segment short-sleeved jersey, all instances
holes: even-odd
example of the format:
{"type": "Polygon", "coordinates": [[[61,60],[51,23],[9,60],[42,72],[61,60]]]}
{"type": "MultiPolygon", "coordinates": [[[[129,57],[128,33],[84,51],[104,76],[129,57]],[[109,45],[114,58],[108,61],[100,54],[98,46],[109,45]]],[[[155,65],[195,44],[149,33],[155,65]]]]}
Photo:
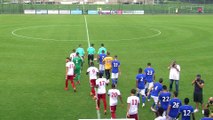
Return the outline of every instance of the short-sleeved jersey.
{"type": "Polygon", "coordinates": [[[151,93],[152,96],[158,97],[159,94],[162,90],[162,84],[158,82],[156,82],[156,84],[155,82],[152,90],[151,93]]]}
{"type": "Polygon", "coordinates": [[[159,96],[159,99],[161,107],[166,111],[168,107],[171,96],[171,93],[169,92],[161,92],[159,96]]]}
{"type": "Polygon", "coordinates": [[[179,112],[179,109],[181,105],[182,107],[182,103],[181,100],[177,98],[174,98],[170,100],[169,105],[170,106],[171,106],[170,112],[168,114],[170,117],[175,118],[176,118],[179,112]]]}
{"type": "Polygon", "coordinates": [[[117,60],[113,60],[112,63],[112,73],[118,73],[119,72],[120,62],[117,60]]]}
{"type": "Polygon", "coordinates": [[[140,102],[139,98],[136,96],[131,96],[127,98],[127,103],[130,104],[130,108],[128,112],[129,115],[133,115],[138,113],[138,106],[140,102]]]}
{"type": "Polygon", "coordinates": [[[97,74],[99,71],[96,67],[92,66],[88,68],[87,71],[89,73],[89,77],[91,81],[92,80],[95,79],[96,81],[97,77],[97,74]]]}
{"type": "Polygon", "coordinates": [[[79,55],[80,56],[82,56],[80,57],[84,56],[85,52],[83,48],[80,47],[76,49],[76,54],[78,51],[79,55]]]}
{"type": "Polygon", "coordinates": [[[104,65],[105,69],[109,70],[110,68],[111,70],[112,66],[111,64],[113,59],[112,57],[105,57],[103,60],[103,61],[105,64],[104,65]]]}
{"type": "Polygon", "coordinates": [[[99,55],[99,64],[103,64],[103,60],[106,56],[106,54],[102,53],[100,54],[99,55]]]}
{"type": "Polygon", "coordinates": [[[147,67],[144,71],[146,76],[146,81],[149,83],[154,81],[154,74],[155,72],[153,68],[148,67],[148,69],[147,67]]]}
{"type": "Polygon", "coordinates": [[[104,51],[105,55],[107,53],[107,49],[105,47],[101,47],[100,49],[99,47],[98,54],[101,54],[104,49],[104,51]]]}
{"type": "MultiPolygon", "coordinates": [[[[200,88],[198,84],[195,82],[194,88],[194,92],[197,93],[202,93],[203,89],[204,88],[200,88]]],[[[198,80],[199,84],[204,84],[204,80],[198,80]]]]}
{"type": "Polygon", "coordinates": [[[170,68],[169,79],[172,79],[172,80],[179,80],[180,79],[180,70],[182,70],[180,69],[180,65],[176,65],[176,68],[172,67],[170,68]],[[177,69],[179,70],[178,72],[177,69]],[[176,68],[178,68],[176,69],[176,68]]]}
{"type": "Polygon", "coordinates": [[[119,90],[117,89],[109,89],[108,92],[108,94],[110,98],[109,103],[110,101],[110,106],[114,106],[117,105],[118,101],[118,96],[122,95],[121,94],[119,90]]]}
{"type": "Polygon", "coordinates": [[[205,117],[200,120],[213,120],[213,118],[207,117],[205,117]]]}
{"type": "Polygon", "coordinates": [[[136,76],[136,80],[138,84],[138,89],[145,89],[145,75],[143,74],[139,74],[136,76]]]}
{"type": "Polygon", "coordinates": [[[93,47],[89,47],[87,50],[88,54],[90,55],[94,55],[95,53],[95,48],[93,47]]]}
{"type": "Polygon", "coordinates": [[[73,76],[74,74],[75,64],[74,63],[70,61],[71,62],[67,62],[66,65],[67,69],[68,67],[67,75],[73,76]]]}
{"type": "Polygon", "coordinates": [[[194,111],[193,107],[189,105],[184,105],[179,108],[179,113],[183,114],[182,115],[182,120],[190,120],[191,115],[194,111]]]}
{"type": "Polygon", "coordinates": [[[81,68],[82,60],[80,57],[74,57],[73,61],[77,69],[81,68]]]}
{"type": "Polygon", "coordinates": [[[106,93],[106,89],[107,79],[105,78],[98,78],[96,81],[96,86],[98,86],[97,93],[98,94],[105,94],[106,93]]]}
{"type": "Polygon", "coordinates": [[[71,53],[70,56],[71,61],[73,61],[74,57],[76,57],[76,53],[71,53]]]}

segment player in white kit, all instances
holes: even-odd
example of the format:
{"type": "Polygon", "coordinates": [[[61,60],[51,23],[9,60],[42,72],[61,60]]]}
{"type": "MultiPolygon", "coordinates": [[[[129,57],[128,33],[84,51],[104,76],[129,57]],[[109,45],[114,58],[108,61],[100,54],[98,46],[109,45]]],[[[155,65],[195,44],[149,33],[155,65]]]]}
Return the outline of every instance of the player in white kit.
{"type": "Polygon", "coordinates": [[[65,88],[63,89],[68,90],[68,82],[70,79],[71,83],[71,84],[74,90],[74,92],[76,92],[76,88],[73,80],[75,75],[74,73],[75,65],[71,60],[68,56],[68,58],[66,58],[66,71],[65,78],[66,76],[65,80],[66,78],[65,83],[65,88]]]}
{"type": "Polygon", "coordinates": [[[127,105],[128,103],[127,110],[127,116],[126,114],[127,118],[132,118],[136,120],[138,120],[138,109],[140,101],[138,97],[136,96],[135,95],[136,91],[137,90],[133,89],[131,91],[131,97],[130,95],[127,99],[127,105]]]}
{"type": "Polygon", "coordinates": [[[99,70],[95,67],[93,62],[90,63],[91,66],[87,69],[87,73],[85,74],[89,75],[89,77],[91,89],[90,95],[95,99],[94,95],[95,96],[96,95],[95,90],[97,76],[99,72],[99,70]]]}
{"type": "Polygon", "coordinates": [[[118,96],[120,100],[122,104],[123,104],[123,103],[120,91],[119,90],[115,88],[115,84],[112,84],[112,88],[108,90],[108,95],[110,98],[109,102],[110,100],[110,108],[111,114],[111,118],[114,119],[116,118],[116,109],[118,102],[118,96]]]}
{"type": "Polygon", "coordinates": [[[99,110],[100,108],[100,102],[101,98],[104,104],[104,114],[106,115],[107,106],[106,99],[106,86],[109,82],[107,79],[102,77],[103,76],[99,74],[99,78],[96,80],[97,94],[97,105],[96,109],[99,110]]]}

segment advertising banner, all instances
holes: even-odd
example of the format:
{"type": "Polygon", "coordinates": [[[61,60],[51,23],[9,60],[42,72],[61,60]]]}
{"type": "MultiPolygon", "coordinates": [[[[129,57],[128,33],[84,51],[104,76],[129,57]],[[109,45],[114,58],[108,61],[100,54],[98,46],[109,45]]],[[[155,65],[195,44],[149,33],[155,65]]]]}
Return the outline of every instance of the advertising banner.
{"type": "Polygon", "coordinates": [[[134,14],[144,14],[144,10],[136,10],[135,9],[134,14]]]}
{"type": "Polygon", "coordinates": [[[59,14],[59,11],[57,10],[48,10],[48,14],[59,14]]]}
{"type": "Polygon", "coordinates": [[[59,14],[71,14],[70,10],[59,10],[59,14]]]}
{"type": "Polygon", "coordinates": [[[88,10],[88,14],[93,15],[98,14],[98,11],[96,10],[88,10]]]}
{"type": "Polygon", "coordinates": [[[48,10],[36,10],[36,14],[47,14],[48,12],[48,10]]]}
{"type": "Polygon", "coordinates": [[[120,15],[122,14],[122,10],[111,10],[111,14],[115,14],[120,15]]]}
{"type": "Polygon", "coordinates": [[[109,10],[104,10],[100,11],[100,14],[105,14],[106,15],[111,14],[111,11],[109,10]]]}
{"type": "Polygon", "coordinates": [[[24,10],[24,14],[35,14],[37,12],[34,10],[24,10]]]}
{"type": "Polygon", "coordinates": [[[135,12],[131,10],[126,11],[128,10],[124,10],[122,14],[133,14],[135,12]]]}
{"type": "Polygon", "coordinates": [[[78,15],[76,14],[80,15],[78,14],[83,14],[82,10],[71,10],[71,14],[73,14],[78,15]]]}

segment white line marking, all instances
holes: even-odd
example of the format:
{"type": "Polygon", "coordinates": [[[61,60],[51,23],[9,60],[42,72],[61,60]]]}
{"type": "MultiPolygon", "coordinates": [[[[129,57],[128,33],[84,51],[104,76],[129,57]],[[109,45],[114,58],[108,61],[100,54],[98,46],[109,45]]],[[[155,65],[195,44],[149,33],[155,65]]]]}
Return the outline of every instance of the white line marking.
{"type": "MultiPolygon", "coordinates": [[[[78,41],[85,42],[85,40],[76,39],[76,40],[67,39],[67,40],[65,39],[63,40],[48,38],[35,37],[23,35],[16,33],[19,31],[25,30],[29,30],[35,28],[47,28],[48,30],[48,27],[67,26],[77,26],[77,27],[81,26],[80,24],[78,25],[51,25],[37,26],[33,26],[23,27],[15,29],[11,32],[12,35],[16,37],[28,39],[40,40],[47,41],[64,42],[69,42],[78,41]]],[[[161,35],[161,31],[157,29],[153,28],[147,28],[148,30],[155,31],[156,33],[152,35],[140,37],[133,38],[121,39],[107,39],[109,40],[104,39],[106,40],[102,39],[104,40],[98,39],[100,40],[93,40],[96,41],[103,41],[108,42],[115,41],[113,42],[118,41],[129,41],[134,40],[147,39],[156,37],[161,35]]],[[[84,17],[86,26],[87,40],[88,44],[90,44],[90,40],[88,28],[87,21],[86,17],[85,19],[84,17]]],[[[120,26],[118,25],[102,25],[105,26],[120,26]]]]}
{"type": "Polygon", "coordinates": [[[90,47],[90,40],[88,27],[86,16],[85,14],[84,17],[85,25],[87,37],[88,47],[90,47]]]}

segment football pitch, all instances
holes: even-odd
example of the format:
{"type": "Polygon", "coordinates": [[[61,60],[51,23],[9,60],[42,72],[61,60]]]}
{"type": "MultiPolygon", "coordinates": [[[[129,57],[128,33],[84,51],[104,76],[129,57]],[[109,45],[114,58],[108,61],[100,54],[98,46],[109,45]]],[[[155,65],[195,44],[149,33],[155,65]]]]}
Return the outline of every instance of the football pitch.
{"type": "MultiPolygon", "coordinates": [[[[69,90],[64,92],[65,72],[65,58],[69,56],[73,48],[77,48],[80,43],[86,50],[89,43],[95,43],[96,52],[103,42],[112,56],[117,55],[121,63],[121,69],[122,73],[119,79],[118,88],[120,89],[124,103],[124,107],[119,105],[117,108],[117,118],[125,118],[126,112],[126,100],[130,93],[130,89],[135,88],[135,77],[139,67],[145,68],[147,63],[151,62],[156,72],[157,81],[160,77],[164,78],[164,84],[168,86],[169,84],[168,76],[169,72],[167,68],[173,59],[181,66],[180,91],[180,97],[182,101],[186,97],[190,97],[190,105],[195,106],[192,99],[194,87],[191,84],[197,73],[200,73],[205,82],[204,91],[204,102],[207,102],[208,97],[212,96],[213,73],[213,15],[154,15],[127,15],[121,16],[117,15],[101,16],[96,15],[86,16],[87,30],[84,15],[0,15],[0,110],[0,116],[1,120],[77,120],[81,118],[97,118],[95,103],[89,95],[90,91],[88,76],[86,76],[87,60],[85,62],[83,70],[81,74],[81,85],[77,85],[77,93],[74,93],[69,83],[69,90]]],[[[140,120],[153,120],[155,116],[150,109],[152,101],[146,103],[145,109],[140,106],[139,113],[140,120]]],[[[101,118],[110,118],[110,113],[109,108],[107,116],[103,115],[103,105],[101,101],[101,118]]],[[[195,114],[197,120],[202,117],[201,111],[195,114]]]]}

